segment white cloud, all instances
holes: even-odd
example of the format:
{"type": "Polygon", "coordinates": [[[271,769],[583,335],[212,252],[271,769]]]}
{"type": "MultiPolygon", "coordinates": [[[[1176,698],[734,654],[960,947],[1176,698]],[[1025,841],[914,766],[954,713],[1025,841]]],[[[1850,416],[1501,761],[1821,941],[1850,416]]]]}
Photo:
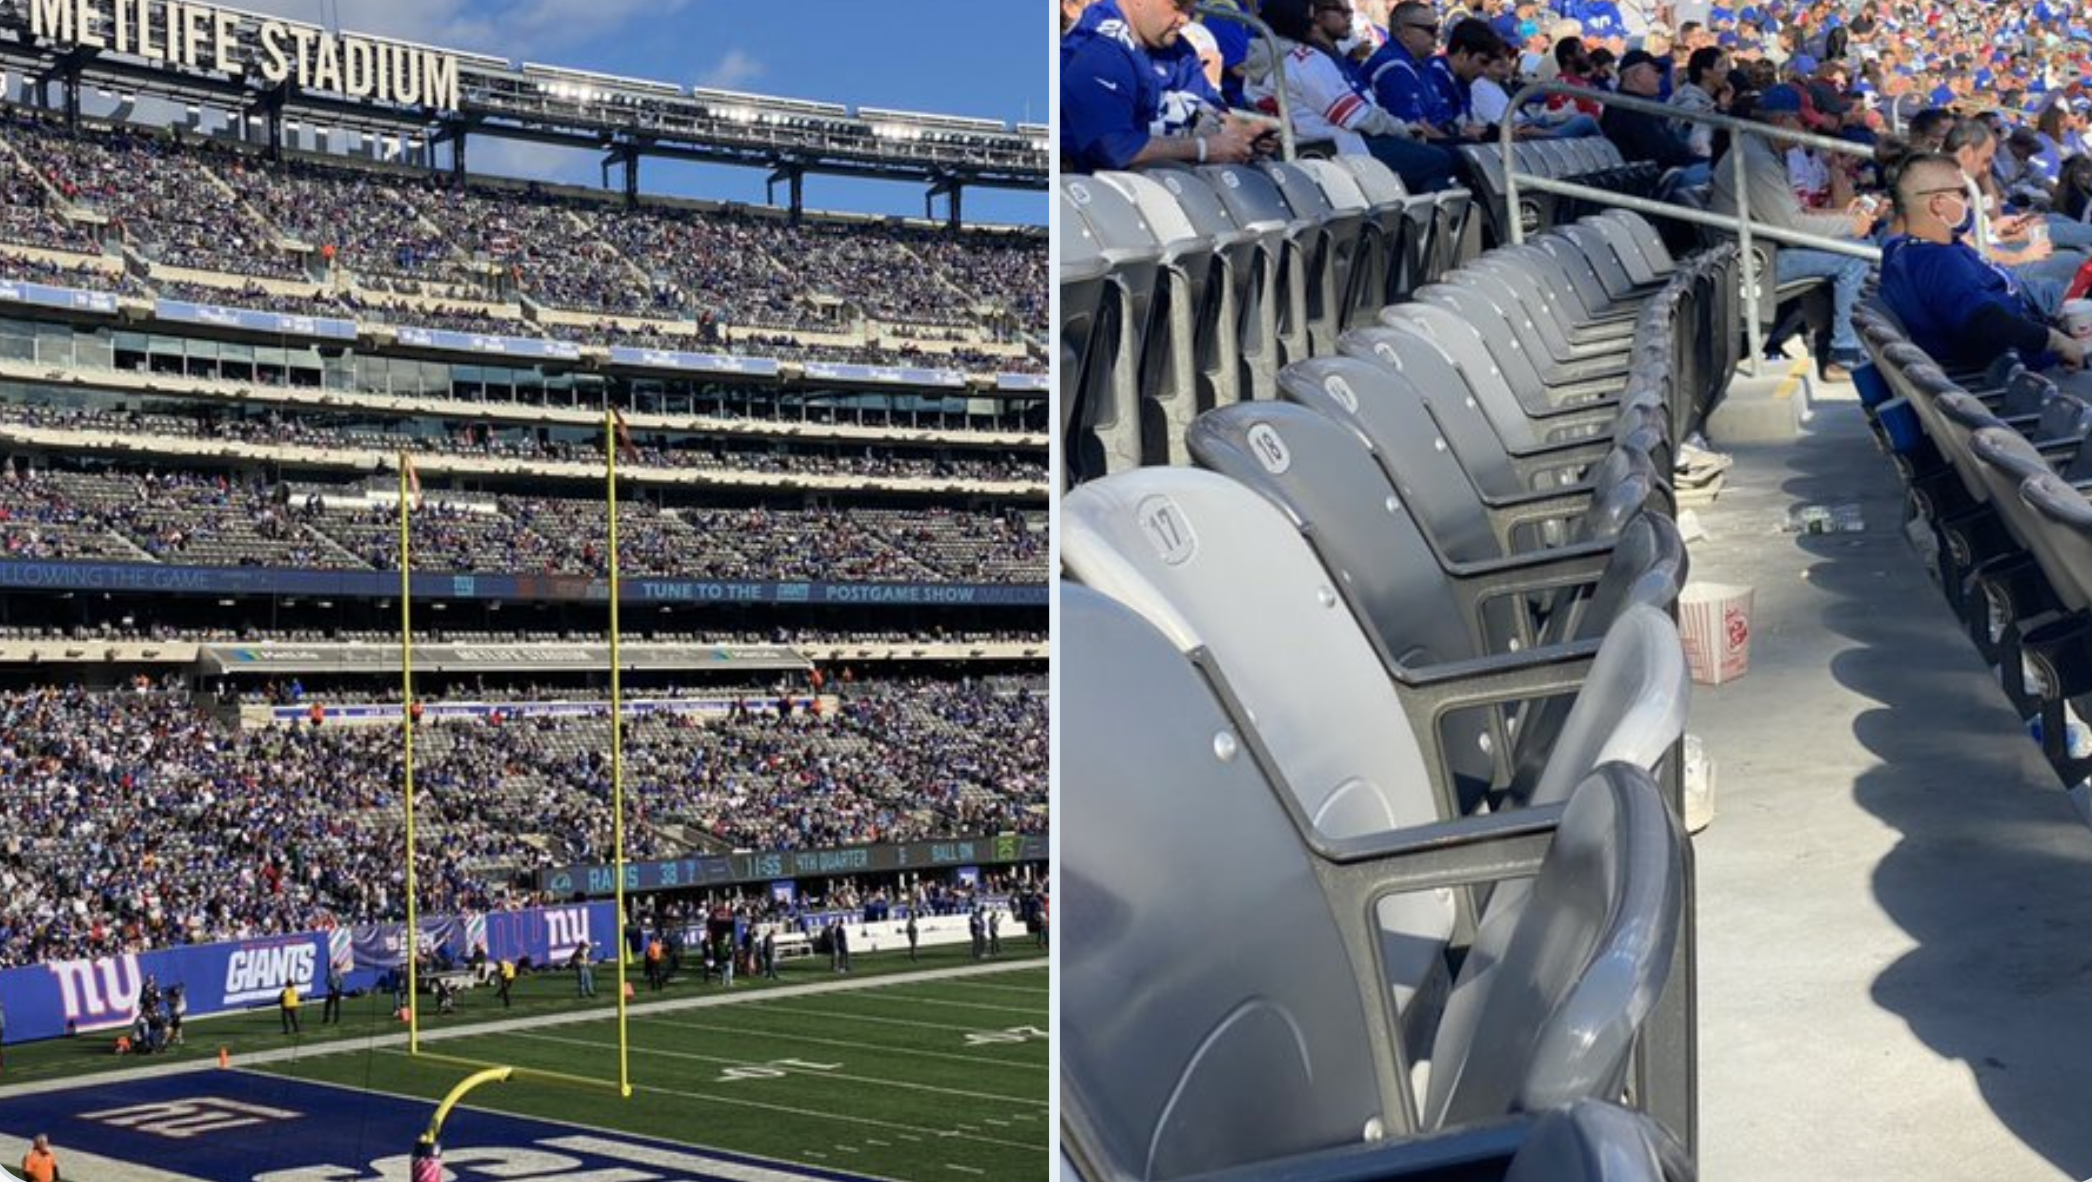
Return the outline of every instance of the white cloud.
{"type": "Polygon", "coordinates": [[[762,76],[766,69],[763,63],[739,48],[732,48],[720,60],[699,73],[695,83],[700,86],[721,89],[742,89],[762,76]]]}

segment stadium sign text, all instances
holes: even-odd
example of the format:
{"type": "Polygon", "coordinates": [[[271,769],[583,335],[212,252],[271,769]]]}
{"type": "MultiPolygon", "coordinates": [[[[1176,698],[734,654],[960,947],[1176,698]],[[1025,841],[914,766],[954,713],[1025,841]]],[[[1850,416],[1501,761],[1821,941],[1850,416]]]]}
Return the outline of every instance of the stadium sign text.
{"type": "Polygon", "coordinates": [[[302,992],[308,992],[315,978],[315,966],[318,960],[316,946],[309,938],[295,943],[274,946],[239,949],[228,960],[223,997],[228,1006],[250,1005],[275,999],[286,985],[296,984],[302,992]]]}
{"type": "Polygon", "coordinates": [[[244,75],[252,62],[262,80],[272,85],[290,81],[301,89],[401,105],[453,110],[459,107],[459,61],[452,53],[349,34],[336,35],[314,26],[261,18],[208,5],[167,0],[29,0],[31,35],[64,46],[104,50],[194,70],[206,69],[230,76],[244,75]]]}

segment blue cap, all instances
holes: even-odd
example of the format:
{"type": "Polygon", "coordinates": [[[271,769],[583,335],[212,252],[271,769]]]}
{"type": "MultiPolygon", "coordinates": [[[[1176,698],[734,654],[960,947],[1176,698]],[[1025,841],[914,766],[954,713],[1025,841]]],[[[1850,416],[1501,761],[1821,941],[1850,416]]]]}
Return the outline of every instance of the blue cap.
{"type": "Polygon", "coordinates": [[[1803,109],[1803,98],[1800,90],[1793,85],[1783,84],[1769,88],[1761,95],[1755,109],[1761,114],[1800,114],[1803,109]]]}
{"type": "Polygon", "coordinates": [[[1734,47],[1740,43],[1740,37],[1735,32],[1723,32],[1718,35],[1717,40],[1719,46],[1725,48],[1734,47]]]}
{"type": "Polygon", "coordinates": [[[1792,59],[1790,64],[1793,72],[1802,75],[1810,75],[1816,72],[1818,64],[1815,58],[1806,54],[1799,54],[1792,59]]]}

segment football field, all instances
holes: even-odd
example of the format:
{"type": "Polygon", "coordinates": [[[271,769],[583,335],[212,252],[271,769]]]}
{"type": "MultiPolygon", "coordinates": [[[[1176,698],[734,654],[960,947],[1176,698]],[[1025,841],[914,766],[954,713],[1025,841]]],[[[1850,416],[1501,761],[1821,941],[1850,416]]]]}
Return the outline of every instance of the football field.
{"type": "MultiPolygon", "coordinates": [[[[548,975],[506,1012],[480,990],[464,1023],[425,1025],[421,1059],[409,1056],[399,1024],[371,1021],[333,1041],[293,1041],[259,1030],[229,1070],[150,1069],[77,1088],[13,1090],[0,1098],[0,1133],[19,1139],[40,1131],[97,1159],[65,1173],[74,1182],[113,1182],[169,1174],[215,1182],[264,1177],[273,1182],[337,1182],[404,1175],[404,1155],[438,1099],[479,1063],[541,1071],[479,1088],[445,1127],[446,1159],[459,1179],[585,1176],[596,1182],[708,1177],[765,1182],[807,1177],[904,1179],[1043,1178],[1047,1172],[1049,995],[1046,961],[1034,955],[981,965],[940,955],[937,969],[866,957],[848,977],[801,967],[782,985],[675,985],[660,995],[642,991],[629,1016],[633,1097],[554,1077],[617,1078],[616,1022],[606,1007],[578,1009],[555,994],[570,983],[548,975]]],[[[196,1023],[182,1055],[192,1064],[216,1053],[215,1023],[196,1023]]]]}

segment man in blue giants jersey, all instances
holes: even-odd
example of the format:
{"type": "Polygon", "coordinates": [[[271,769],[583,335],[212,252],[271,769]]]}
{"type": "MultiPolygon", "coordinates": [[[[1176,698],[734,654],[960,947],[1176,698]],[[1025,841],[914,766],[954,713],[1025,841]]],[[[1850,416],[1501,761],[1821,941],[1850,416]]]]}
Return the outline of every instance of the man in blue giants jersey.
{"type": "Polygon", "coordinates": [[[1200,72],[1196,55],[1182,44],[1181,34],[1193,6],[1191,0],[1097,0],[1063,38],[1061,52],[1061,123],[1062,169],[1072,172],[1120,169],[1165,161],[1240,163],[1268,151],[1272,141],[1261,124],[1224,113],[1221,98],[1200,72]]]}

